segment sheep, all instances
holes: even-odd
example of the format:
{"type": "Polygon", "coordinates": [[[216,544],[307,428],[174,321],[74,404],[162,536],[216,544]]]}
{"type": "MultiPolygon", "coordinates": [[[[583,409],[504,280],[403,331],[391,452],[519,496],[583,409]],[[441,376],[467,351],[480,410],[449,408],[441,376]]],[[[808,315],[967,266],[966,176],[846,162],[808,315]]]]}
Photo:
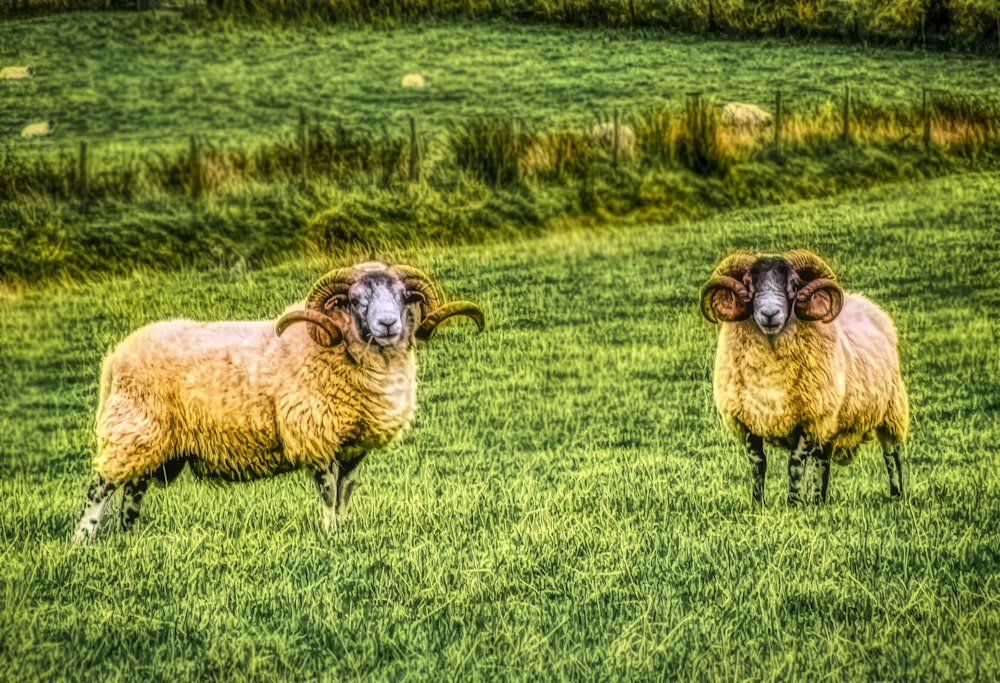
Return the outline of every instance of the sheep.
{"type": "Polygon", "coordinates": [[[0,80],[19,80],[32,78],[34,74],[34,69],[30,66],[9,66],[0,69],[0,80]]]}
{"type": "Polygon", "coordinates": [[[768,112],[755,105],[736,102],[732,102],[724,105],[721,116],[721,120],[724,125],[741,130],[752,132],[759,128],[773,125],[773,116],[768,112]]]}
{"type": "Polygon", "coordinates": [[[890,317],[864,296],[844,293],[829,265],[810,251],[794,250],[780,255],[737,253],[723,260],[701,290],[701,312],[711,323],[721,323],[714,369],[714,400],[720,416],[746,447],[753,479],[752,500],[763,505],[766,464],[764,441],[789,448],[789,504],[826,502],[830,461],[845,465],[853,458],[859,444],[876,436],[881,443],[892,499],[903,495],[903,483],[899,450],[908,432],[908,404],[897,353],[897,336],[890,317]],[[802,482],[810,463],[812,471],[804,495],[802,482]]]}
{"type": "Polygon", "coordinates": [[[54,132],[54,121],[49,120],[47,121],[33,123],[25,126],[21,133],[21,137],[28,140],[38,137],[42,137],[50,135],[54,132]]]}
{"type": "Polygon", "coordinates": [[[634,156],[636,137],[634,131],[630,125],[606,121],[595,124],[591,130],[591,135],[599,147],[610,153],[614,148],[616,141],[618,154],[624,157],[630,157],[634,156]]]}
{"type": "Polygon", "coordinates": [[[415,341],[430,339],[438,325],[451,316],[468,315],[482,331],[485,314],[474,304],[463,300],[442,305],[428,277],[413,267],[370,262],[331,271],[314,284],[306,301],[288,308],[276,322],[200,322],[176,320],[155,323],[136,331],[107,356],[102,366],[96,422],[97,447],[84,510],[74,536],[76,542],[93,539],[110,494],[122,487],[121,527],[131,530],[151,478],[167,484],[188,464],[198,478],[234,481],[259,479],[294,470],[312,470],[322,501],[324,527],[331,532],[345,519],[356,467],[370,450],[384,447],[406,430],[415,413],[416,386],[415,341]]]}
{"type": "Polygon", "coordinates": [[[423,89],[426,85],[424,78],[419,73],[410,73],[405,75],[404,75],[401,81],[401,87],[411,89],[423,89]]]}

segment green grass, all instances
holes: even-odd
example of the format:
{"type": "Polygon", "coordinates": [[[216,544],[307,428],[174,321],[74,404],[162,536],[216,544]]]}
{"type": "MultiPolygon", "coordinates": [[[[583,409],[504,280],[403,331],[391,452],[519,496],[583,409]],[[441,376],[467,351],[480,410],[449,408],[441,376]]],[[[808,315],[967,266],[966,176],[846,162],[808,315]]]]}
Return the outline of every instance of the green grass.
{"type": "Polygon", "coordinates": [[[0,23],[0,60],[35,65],[37,76],[28,82],[0,82],[0,240],[0,286],[5,289],[92,277],[94,273],[216,265],[254,270],[302,253],[424,244],[494,242],[557,231],[583,223],[668,222],[734,208],[821,197],[867,186],[998,167],[994,61],[970,56],[770,41],[755,43],[699,39],[655,31],[587,30],[505,23],[420,22],[376,30],[326,26],[261,28],[246,25],[190,22],[169,13],[80,13],[0,23]],[[753,143],[688,144],[682,118],[688,92],[699,88],[710,113],[730,99],[769,103],[777,88],[783,89],[785,156],[771,154],[768,132],[753,143]],[[611,168],[608,152],[597,149],[587,131],[619,109],[623,123],[637,128],[638,152],[611,168]],[[931,93],[933,153],[925,151],[918,94],[924,86],[976,93],[974,98],[931,93]],[[839,145],[839,101],[845,85],[852,86],[854,146],[839,145]],[[54,118],[58,132],[47,140],[24,142],[17,136],[23,123],[40,118],[54,118]],[[310,126],[309,180],[301,179],[297,131],[300,110],[310,126]],[[409,116],[418,121],[419,181],[409,182],[409,116]],[[77,151],[86,141],[89,201],[81,208],[77,151]],[[399,80],[408,70],[424,72],[430,87],[420,92],[401,89],[399,80]],[[550,168],[526,174],[523,163],[531,156],[547,159],[550,168]]]}
{"type": "Polygon", "coordinates": [[[90,10],[148,9],[154,6],[184,8],[183,14],[192,21],[211,19],[226,24],[275,26],[329,24],[344,26],[395,26],[426,18],[463,18],[468,19],[515,18],[521,21],[583,27],[664,28],[702,35],[708,33],[747,38],[770,36],[795,36],[857,42],[875,42],[932,48],[957,48],[995,55],[999,47],[1000,12],[994,0],[770,0],[762,3],[757,0],[392,0],[110,0],[0,0],[0,18],[90,10]]]}
{"type": "Polygon", "coordinates": [[[422,22],[381,30],[322,26],[297,29],[199,26],[166,13],[82,13],[0,22],[0,63],[32,64],[38,72],[31,82],[0,82],[0,142],[25,147],[18,136],[26,122],[55,119],[57,135],[33,146],[75,149],[79,141],[87,141],[95,154],[115,154],[138,145],[185,144],[192,134],[213,142],[258,140],[295,132],[300,108],[316,124],[344,123],[348,128],[408,134],[408,117],[415,117],[421,133],[440,133],[480,116],[515,116],[532,124],[591,126],[596,112],[682,100],[687,92],[699,90],[718,101],[773,103],[775,90],[781,88],[788,111],[807,110],[841,97],[845,84],[876,104],[907,105],[918,100],[923,87],[996,96],[996,59],[964,55],[771,40],[745,42],[678,35],[657,31],[586,30],[496,22],[422,22]],[[399,86],[407,72],[423,73],[428,89],[414,93],[399,86]]]}
{"type": "Polygon", "coordinates": [[[187,270],[40,290],[0,304],[0,664],[7,680],[337,680],[995,680],[1000,669],[1000,509],[997,305],[997,173],[884,188],[831,201],[731,212],[706,221],[558,235],[506,246],[391,251],[383,256],[414,263],[438,278],[448,295],[479,301],[489,314],[484,335],[455,323],[420,350],[419,412],[411,433],[364,464],[349,525],[331,538],[320,531],[318,501],[308,476],[296,474],[246,485],[215,487],[183,475],[174,486],[152,490],[135,534],[106,533],[94,547],[72,548],[68,541],[87,481],[99,363],[108,348],[144,322],[178,316],[210,319],[273,318],[330,263],[295,260],[257,272],[187,270]],[[830,503],[818,509],[788,509],[781,454],[773,455],[764,512],[752,512],[746,465],[713,413],[710,382],[715,330],[697,314],[697,291],[719,258],[735,248],[779,250],[807,246],[827,256],[849,289],[863,291],[886,308],[896,321],[913,419],[906,499],[890,502],[881,460],[872,449],[832,475],[830,503]]]}

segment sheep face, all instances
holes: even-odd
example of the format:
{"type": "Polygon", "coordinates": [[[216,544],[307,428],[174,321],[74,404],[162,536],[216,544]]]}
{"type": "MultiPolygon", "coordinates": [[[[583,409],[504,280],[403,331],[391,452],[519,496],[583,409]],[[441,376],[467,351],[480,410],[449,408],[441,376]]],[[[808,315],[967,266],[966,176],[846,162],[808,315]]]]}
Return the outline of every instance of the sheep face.
{"type": "Polygon", "coordinates": [[[484,314],[474,303],[462,301],[441,305],[430,279],[417,269],[406,266],[387,266],[381,263],[371,262],[332,271],[315,283],[303,310],[289,312],[277,321],[276,331],[279,336],[290,324],[300,321],[309,323],[308,330],[314,341],[323,346],[334,346],[343,343],[356,351],[373,345],[385,351],[395,348],[409,348],[414,338],[429,339],[439,324],[449,317],[463,315],[472,318],[481,330],[484,325],[484,314]]]}
{"type": "Polygon", "coordinates": [[[712,277],[702,288],[702,313],[711,322],[737,322],[751,318],[764,337],[773,337],[782,333],[793,320],[830,322],[838,316],[843,305],[843,292],[829,267],[816,255],[806,251],[794,251],[779,255],[761,255],[737,254],[729,257],[720,263],[712,277]]]}
{"type": "Polygon", "coordinates": [[[416,317],[410,305],[422,302],[424,298],[418,292],[408,292],[402,282],[383,273],[375,273],[364,276],[349,286],[344,294],[337,294],[330,298],[324,307],[325,312],[340,330],[346,339],[367,345],[372,344],[385,348],[410,343],[416,330],[416,317]]]}

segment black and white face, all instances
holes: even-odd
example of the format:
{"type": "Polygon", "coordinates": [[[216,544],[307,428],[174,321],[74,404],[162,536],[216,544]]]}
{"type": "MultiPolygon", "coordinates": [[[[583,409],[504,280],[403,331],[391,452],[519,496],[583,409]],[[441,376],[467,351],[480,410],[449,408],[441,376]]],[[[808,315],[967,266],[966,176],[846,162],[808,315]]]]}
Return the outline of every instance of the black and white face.
{"type": "Polygon", "coordinates": [[[754,264],[747,276],[753,290],[752,317],[762,333],[769,337],[777,335],[785,328],[792,316],[792,303],[794,299],[794,283],[796,279],[785,262],[780,259],[762,258],[754,264]]]}
{"type": "Polygon", "coordinates": [[[403,283],[397,279],[382,273],[374,273],[362,277],[352,284],[344,294],[334,296],[326,307],[329,314],[348,338],[353,338],[366,345],[374,344],[383,349],[407,343],[412,337],[417,321],[410,304],[416,303],[422,299],[412,292],[408,293],[403,283]]]}

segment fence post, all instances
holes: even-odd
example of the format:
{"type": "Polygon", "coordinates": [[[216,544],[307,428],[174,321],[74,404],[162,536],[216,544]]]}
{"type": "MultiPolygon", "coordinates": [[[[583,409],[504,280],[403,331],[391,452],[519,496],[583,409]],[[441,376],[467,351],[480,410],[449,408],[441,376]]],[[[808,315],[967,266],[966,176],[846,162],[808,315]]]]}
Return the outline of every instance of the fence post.
{"type": "Polygon", "coordinates": [[[410,182],[417,182],[419,174],[418,159],[419,152],[418,151],[415,118],[412,116],[409,117],[410,129],[410,145],[409,168],[408,176],[410,182]]]}
{"type": "Polygon", "coordinates": [[[850,92],[849,85],[845,85],[843,112],[843,118],[842,141],[846,143],[850,142],[850,126],[849,122],[850,108],[850,92]]]}
{"type": "Polygon", "coordinates": [[[303,108],[300,108],[299,127],[300,153],[300,175],[303,181],[308,180],[309,170],[309,145],[307,123],[306,115],[303,108]]]}
{"type": "Polygon", "coordinates": [[[190,136],[190,163],[191,193],[194,198],[200,197],[202,193],[202,172],[198,145],[195,136],[190,136]]]}
{"type": "Polygon", "coordinates": [[[923,89],[922,104],[923,128],[923,140],[925,152],[929,152],[931,147],[931,130],[930,113],[928,105],[928,91],[925,85],[923,89]]]}
{"type": "Polygon", "coordinates": [[[618,167],[619,149],[619,110],[616,108],[613,112],[613,123],[612,160],[612,168],[616,171],[618,167]]]}
{"type": "Polygon", "coordinates": [[[780,148],[781,140],[780,136],[782,119],[782,95],[780,90],[777,90],[776,93],[774,127],[775,125],[774,136],[774,147],[776,152],[780,153],[780,148]]]}
{"type": "Polygon", "coordinates": [[[89,190],[87,159],[87,142],[81,141],[80,146],[79,169],[79,191],[82,210],[86,211],[88,206],[89,190]]]}

